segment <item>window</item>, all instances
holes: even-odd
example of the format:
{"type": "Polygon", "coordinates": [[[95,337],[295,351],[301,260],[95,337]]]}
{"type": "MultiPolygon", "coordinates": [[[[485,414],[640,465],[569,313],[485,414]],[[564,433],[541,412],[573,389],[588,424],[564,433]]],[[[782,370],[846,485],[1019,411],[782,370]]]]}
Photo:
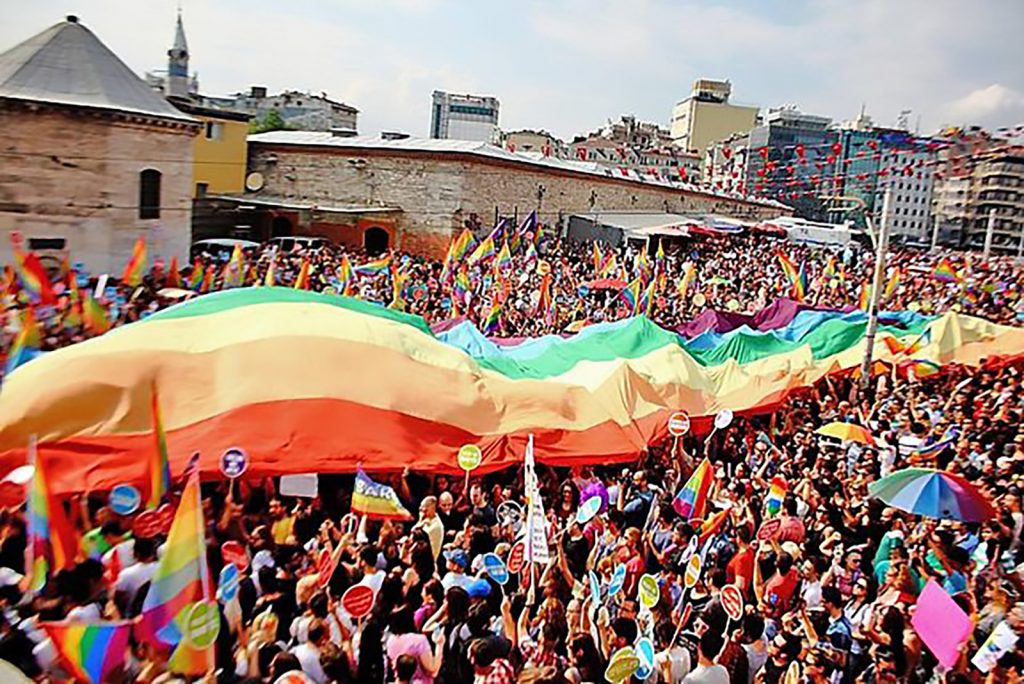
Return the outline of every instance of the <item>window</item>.
{"type": "Polygon", "coordinates": [[[198,198],[203,198],[207,196],[208,190],[208,183],[200,182],[196,183],[195,196],[198,198]]]}
{"type": "Polygon", "coordinates": [[[161,172],[154,169],[145,169],[140,173],[139,214],[139,219],[156,219],[160,217],[161,177],[161,172]]]}
{"type": "Polygon", "coordinates": [[[211,140],[220,140],[223,136],[223,123],[208,121],[205,124],[205,138],[211,140]]]}
{"type": "Polygon", "coordinates": [[[28,238],[28,246],[30,251],[57,250],[63,250],[66,245],[66,238],[28,238]]]}

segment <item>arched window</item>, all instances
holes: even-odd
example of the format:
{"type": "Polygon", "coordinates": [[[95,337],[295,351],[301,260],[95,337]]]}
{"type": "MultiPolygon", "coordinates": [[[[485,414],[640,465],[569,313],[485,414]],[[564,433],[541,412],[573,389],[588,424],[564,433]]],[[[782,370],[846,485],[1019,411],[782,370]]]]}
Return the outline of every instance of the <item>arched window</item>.
{"type": "Polygon", "coordinates": [[[161,184],[161,172],[154,169],[145,169],[140,174],[139,197],[139,219],[156,219],[160,217],[161,184]]]}

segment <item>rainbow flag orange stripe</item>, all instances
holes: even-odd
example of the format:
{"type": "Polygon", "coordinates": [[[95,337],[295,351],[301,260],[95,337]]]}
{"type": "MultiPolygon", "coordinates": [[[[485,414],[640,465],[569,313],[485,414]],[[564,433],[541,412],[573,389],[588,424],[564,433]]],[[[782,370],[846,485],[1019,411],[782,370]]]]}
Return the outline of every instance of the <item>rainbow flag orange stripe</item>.
{"type": "Polygon", "coordinates": [[[159,397],[155,381],[151,386],[151,413],[155,442],[155,446],[149,466],[150,493],[147,505],[149,509],[157,509],[170,491],[171,481],[167,443],[159,403],[159,397]]]}
{"type": "Polygon", "coordinates": [[[75,563],[78,546],[74,531],[66,517],[61,501],[51,494],[44,461],[37,456],[35,439],[31,438],[29,446],[29,462],[34,465],[33,477],[29,487],[27,507],[28,516],[28,550],[31,560],[28,570],[30,574],[29,587],[36,592],[43,587],[50,573],[72,567],[75,563]]]}

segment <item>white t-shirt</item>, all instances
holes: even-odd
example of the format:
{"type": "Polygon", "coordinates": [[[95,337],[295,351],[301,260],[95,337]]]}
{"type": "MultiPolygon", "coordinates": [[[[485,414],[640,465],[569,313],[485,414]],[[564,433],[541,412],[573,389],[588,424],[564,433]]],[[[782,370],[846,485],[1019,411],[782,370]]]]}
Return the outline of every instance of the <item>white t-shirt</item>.
{"type": "Polygon", "coordinates": [[[690,659],[689,652],[681,646],[674,646],[670,650],[660,651],[654,655],[654,670],[646,682],[651,683],[656,682],[660,684],[680,684],[690,671],[690,659]],[[665,662],[670,663],[670,678],[666,680],[664,676],[665,662]]]}
{"type": "Polygon", "coordinates": [[[709,666],[699,665],[683,679],[683,684],[730,684],[728,672],[723,666],[716,664],[709,666]]]}
{"type": "Polygon", "coordinates": [[[312,644],[307,642],[292,649],[292,653],[296,656],[304,673],[317,684],[325,684],[328,680],[320,664],[320,654],[319,649],[312,644]]]}
{"type": "Polygon", "coordinates": [[[131,605],[142,586],[151,580],[159,564],[155,561],[146,563],[137,563],[121,570],[114,587],[116,592],[122,592],[127,596],[126,605],[131,605]]]}

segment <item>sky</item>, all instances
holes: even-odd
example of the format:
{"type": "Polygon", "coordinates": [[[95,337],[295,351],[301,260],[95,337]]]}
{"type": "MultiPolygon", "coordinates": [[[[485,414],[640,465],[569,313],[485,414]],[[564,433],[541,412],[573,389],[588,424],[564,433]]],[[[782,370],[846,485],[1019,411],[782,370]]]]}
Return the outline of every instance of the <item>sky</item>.
{"type": "MultiPolygon", "coordinates": [[[[733,102],[769,107],[787,104],[840,121],[855,118],[862,105],[878,125],[892,125],[901,110],[911,110],[910,123],[926,134],[946,125],[1013,126],[1024,122],[1024,2],[1017,0],[288,0],[180,0],[194,73],[198,73],[201,93],[220,96],[263,84],[272,92],[290,89],[321,93],[359,108],[360,133],[398,130],[425,137],[429,129],[431,92],[435,89],[494,96],[500,100],[500,126],[505,130],[544,129],[568,140],[626,114],[668,126],[673,105],[687,95],[696,78],[728,78],[733,84],[733,102]]],[[[177,0],[36,0],[18,3],[0,24],[0,52],[74,13],[137,73],[163,68],[173,39],[177,0]]]]}

